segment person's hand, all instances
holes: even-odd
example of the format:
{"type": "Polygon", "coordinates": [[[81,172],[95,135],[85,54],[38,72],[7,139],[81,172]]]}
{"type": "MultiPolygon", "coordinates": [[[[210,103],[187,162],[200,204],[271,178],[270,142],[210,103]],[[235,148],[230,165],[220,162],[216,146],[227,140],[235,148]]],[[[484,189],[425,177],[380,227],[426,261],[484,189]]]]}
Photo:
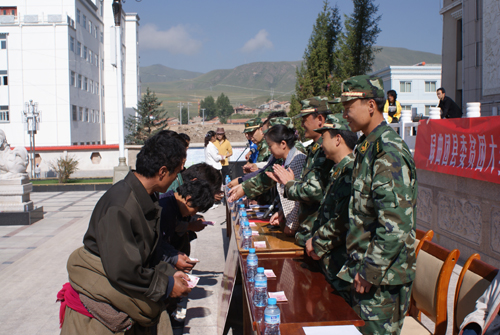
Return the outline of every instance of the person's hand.
{"type": "Polygon", "coordinates": [[[364,294],[362,293],[367,293],[370,291],[372,284],[367,281],[357,274],[356,275],[354,279],[354,287],[357,293],[364,294]]]}
{"type": "Polygon", "coordinates": [[[178,260],[175,267],[176,267],[176,269],[180,271],[187,272],[191,271],[192,269],[196,264],[196,262],[191,261],[189,257],[186,254],[179,252],[178,256],[178,260]]]}
{"type": "Polygon", "coordinates": [[[244,196],[244,191],[241,185],[237,185],[236,187],[231,188],[230,192],[229,190],[229,195],[230,195],[228,200],[229,202],[233,202],[244,196]]]}
{"type": "Polygon", "coordinates": [[[224,193],[222,190],[221,192],[214,194],[214,199],[215,201],[219,201],[224,197],[224,193]]]}
{"type": "Polygon", "coordinates": [[[289,181],[294,180],[295,178],[294,174],[291,168],[285,169],[283,166],[276,164],[273,166],[274,174],[277,178],[279,183],[284,184],[285,184],[289,181]]]}
{"type": "Polygon", "coordinates": [[[279,212],[275,212],[277,213],[274,213],[271,217],[269,222],[270,224],[275,226],[279,226],[280,222],[279,224],[279,212]]]}
{"type": "Polygon", "coordinates": [[[257,171],[258,169],[257,165],[253,163],[246,163],[243,167],[244,174],[245,173],[249,173],[257,171]]]}
{"type": "Polygon", "coordinates": [[[287,236],[291,236],[289,237],[295,236],[296,230],[292,230],[288,227],[285,226],[284,230],[284,234],[287,236]]]}
{"type": "Polygon", "coordinates": [[[181,297],[182,296],[186,296],[191,292],[191,288],[189,288],[187,282],[189,281],[189,277],[184,273],[180,271],[178,271],[173,275],[174,281],[174,286],[170,294],[170,297],[175,298],[181,297]]]}
{"type": "Polygon", "coordinates": [[[239,184],[239,180],[238,179],[240,178],[236,178],[234,179],[229,183],[226,185],[231,189],[239,184]]]}
{"type": "Polygon", "coordinates": [[[247,160],[247,162],[250,157],[252,153],[250,152],[248,152],[245,156],[245,160],[247,160]]]}
{"type": "Polygon", "coordinates": [[[188,230],[195,231],[193,232],[198,232],[206,228],[206,224],[203,224],[204,220],[203,218],[199,218],[198,220],[192,221],[188,223],[188,230]]]}
{"type": "Polygon", "coordinates": [[[321,259],[315,252],[312,243],[312,238],[311,238],[306,241],[305,249],[308,256],[315,260],[319,260],[321,259]]]}

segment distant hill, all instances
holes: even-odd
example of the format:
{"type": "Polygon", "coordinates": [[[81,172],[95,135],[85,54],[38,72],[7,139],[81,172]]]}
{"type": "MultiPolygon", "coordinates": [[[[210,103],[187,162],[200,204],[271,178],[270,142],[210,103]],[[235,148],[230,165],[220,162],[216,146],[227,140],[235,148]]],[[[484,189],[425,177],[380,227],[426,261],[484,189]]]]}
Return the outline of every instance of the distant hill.
{"type": "Polygon", "coordinates": [[[405,48],[383,47],[379,47],[383,50],[376,54],[375,60],[372,69],[374,72],[386,67],[390,65],[413,65],[422,62],[430,63],[435,64],[441,64],[441,55],[425,52],[410,50],[405,48]]]}
{"type": "MultiPolygon", "coordinates": [[[[302,61],[284,61],[282,62],[258,62],[246,64],[230,69],[214,70],[204,74],[197,72],[172,69],[162,65],[155,65],[141,68],[141,79],[143,92],[148,87],[155,92],[171,115],[175,116],[179,109],[177,104],[188,102],[194,104],[211,94],[215,99],[222,92],[228,96],[233,105],[243,104],[254,107],[273,97],[278,100],[288,100],[295,89],[296,75],[296,69],[302,61]]],[[[411,50],[403,48],[382,47],[382,51],[376,54],[373,70],[376,71],[390,65],[413,65],[424,61],[428,63],[441,63],[441,55],[411,50]]]]}
{"type": "Polygon", "coordinates": [[[140,75],[142,83],[157,82],[168,82],[180,80],[189,79],[195,78],[203,74],[199,72],[195,72],[184,70],[179,70],[170,68],[159,64],[149,66],[140,68],[140,75]]]}

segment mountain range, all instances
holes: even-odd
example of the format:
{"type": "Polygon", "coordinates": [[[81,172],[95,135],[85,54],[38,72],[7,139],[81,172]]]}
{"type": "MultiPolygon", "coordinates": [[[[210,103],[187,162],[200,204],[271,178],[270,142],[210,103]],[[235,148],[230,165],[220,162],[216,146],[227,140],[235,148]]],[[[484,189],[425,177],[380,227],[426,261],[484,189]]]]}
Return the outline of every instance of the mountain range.
{"type": "MultiPolygon", "coordinates": [[[[233,105],[242,104],[254,106],[272,97],[281,100],[288,100],[295,88],[296,74],[296,68],[301,65],[301,61],[283,61],[281,62],[258,62],[241,65],[231,69],[221,69],[203,73],[191,71],[174,69],[159,64],[140,68],[140,72],[143,92],[149,86],[163,102],[167,110],[173,110],[178,102],[198,101],[208,95],[217,96],[222,92],[228,95],[233,105]]],[[[422,62],[437,64],[441,64],[441,55],[402,48],[386,47],[380,47],[381,51],[376,54],[372,70],[376,71],[391,65],[413,65],[422,62]]]]}

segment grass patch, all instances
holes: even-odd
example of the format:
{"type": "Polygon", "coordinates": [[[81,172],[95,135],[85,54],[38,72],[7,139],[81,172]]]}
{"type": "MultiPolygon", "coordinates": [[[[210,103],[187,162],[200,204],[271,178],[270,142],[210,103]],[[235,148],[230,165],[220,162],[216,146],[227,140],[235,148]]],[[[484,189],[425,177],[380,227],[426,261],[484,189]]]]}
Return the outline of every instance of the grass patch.
{"type": "MultiPolygon", "coordinates": [[[[99,178],[97,179],[69,179],[67,183],[64,184],[103,184],[112,183],[114,179],[110,178],[99,178]]],[[[57,178],[53,179],[32,179],[31,181],[33,185],[48,185],[59,184],[57,178]]]]}

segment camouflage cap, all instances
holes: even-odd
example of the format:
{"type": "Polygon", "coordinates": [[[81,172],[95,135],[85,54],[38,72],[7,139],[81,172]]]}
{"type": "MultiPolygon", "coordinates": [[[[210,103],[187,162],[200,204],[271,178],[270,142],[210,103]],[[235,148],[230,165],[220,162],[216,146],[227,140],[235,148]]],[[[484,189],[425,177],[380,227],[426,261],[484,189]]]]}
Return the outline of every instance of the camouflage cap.
{"type": "Polygon", "coordinates": [[[343,118],[342,113],[335,113],[337,114],[332,114],[328,115],[323,126],[320,128],[314,129],[315,132],[322,133],[327,130],[334,129],[352,131],[349,127],[348,122],[343,118]]]}
{"type": "Polygon", "coordinates": [[[262,126],[262,122],[261,118],[256,118],[248,120],[245,124],[244,133],[249,133],[254,131],[262,126]]]}
{"type": "Polygon", "coordinates": [[[308,98],[301,101],[302,107],[300,113],[293,118],[297,118],[305,116],[316,112],[321,113],[330,112],[330,110],[328,104],[328,98],[325,96],[317,96],[309,98],[308,98]]]}
{"type": "Polygon", "coordinates": [[[268,128],[264,131],[264,134],[268,132],[271,127],[275,125],[283,125],[291,129],[294,129],[294,125],[292,119],[288,117],[278,117],[270,119],[268,128]]]}
{"type": "Polygon", "coordinates": [[[343,81],[341,88],[341,97],[336,99],[329,103],[337,103],[344,102],[356,99],[369,98],[384,98],[384,89],[383,82],[381,78],[375,76],[363,75],[358,75],[360,76],[355,76],[343,81]]]}

